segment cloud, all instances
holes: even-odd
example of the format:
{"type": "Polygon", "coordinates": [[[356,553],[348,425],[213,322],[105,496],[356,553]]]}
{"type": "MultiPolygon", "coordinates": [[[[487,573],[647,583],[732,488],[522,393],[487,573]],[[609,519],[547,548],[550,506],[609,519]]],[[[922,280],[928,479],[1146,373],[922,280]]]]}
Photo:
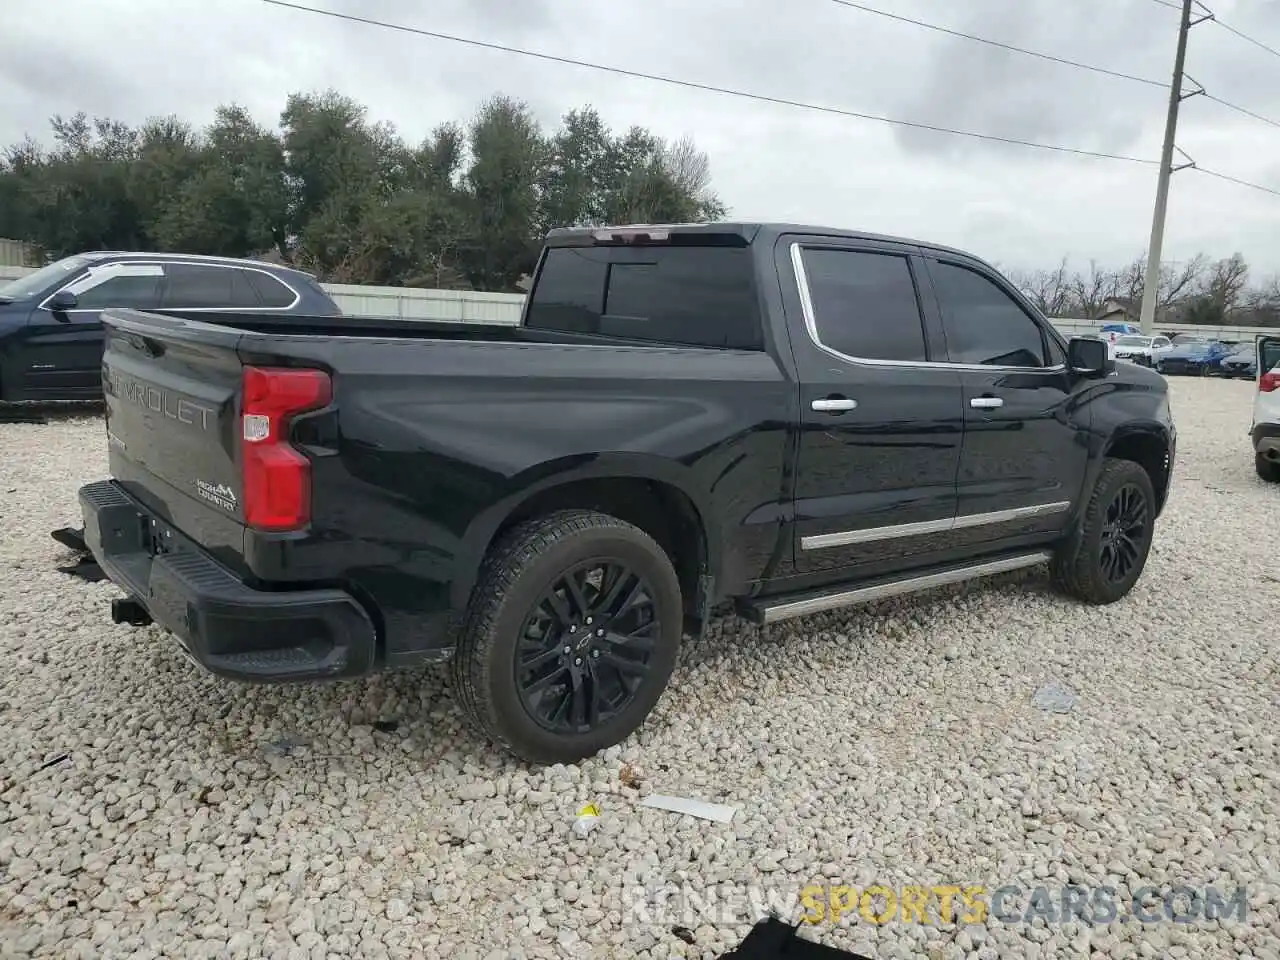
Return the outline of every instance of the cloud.
{"type": "MultiPolygon", "coordinates": [[[[591,103],[617,129],[639,123],[668,138],[689,134],[710,156],[714,184],[736,217],[805,221],[915,237],[961,246],[1010,267],[1131,259],[1146,247],[1156,168],[1077,157],[769,105],[316,16],[248,0],[211,4],[197,0],[42,0],[9,21],[0,37],[0,144],[31,133],[48,140],[48,116],[82,110],[135,123],[171,112],[204,124],[220,102],[241,102],[261,121],[275,124],[289,92],[335,88],[368,105],[371,118],[391,121],[408,140],[419,140],[443,120],[467,121],[485,98],[500,92],[524,99],[548,127],[568,110],[591,103]]],[[[819,0],[648,0],[638,4],[590,0],[299,0],[307,4],[424,29],[870,114],[1104,152],[1157,157],[1167,102],[1164,90],[1048,63],[819,0]]],[[[1162,82],[1170,73],[1178,14],[1148,0],[963,0],[859,0],[879,9],[1162,82]]],[[[1185,171],[1174,179],[1165,249],[1170,258],[1243,252],[1260,274],[1280,270],[1280,199],[1185,171]]],[[[1197,96],[1184,104],[1178,143],[1206,167],[1280,188],[1280,131],[1197,96]]],[[[1280,60],[1211,24],[1193,30],[1187,70],[1216,95],[1280,120],[1280,60]]],[[[1216,9],[1227,22],[1280,48],[1280,5],[1223,1],[1216,9]]]]}

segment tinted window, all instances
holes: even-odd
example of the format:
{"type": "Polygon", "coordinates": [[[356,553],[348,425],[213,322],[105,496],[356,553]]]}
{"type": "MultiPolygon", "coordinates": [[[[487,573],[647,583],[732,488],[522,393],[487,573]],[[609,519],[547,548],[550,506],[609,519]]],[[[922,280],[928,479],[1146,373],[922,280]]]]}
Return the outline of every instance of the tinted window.
{"type": "Polygon", "coordinates": [[[257,294],[261,305],[265,307],[290,307],[296,299],[294,292],[273,276],[254,270],[245,270],[242,275],[257,294]]]}
{"type": "Polygon", "coordinates": [[[211,308],[247,308],[261,306],[257,295],[248,283],[243,272],[234,268],[179,264],[165,265],[166,282],[163,305],[170,309],[211,308]]]}
{"type": "Polygon", "coordinates": [[[1065,365],[1067,360],[1066,352],[1055,337],[1050,336],[1046,337],[1049,347],[1049,366],[1065,365]]]}
{"type": "Polygon", "coordinates": [[[971,270],[945,263],[933,262],[930,268],[942,312],[950,361],[959,363],[1033,367],[1044,366],[1044,346],[1040,328],[1014,300],[990,280],[971,270]]]}
{"type": "Polygon", "coordinates": [[[824,345],[848,356],[869,359],[908,361],[926,360],[924,332],[915,288],[907,259],[901,256],[839,250],[807,249],[802,254],[819,338],[824,345]]]}
{"type": "Polygon", "coordinates": [[[126,307],[140,309],[151,309],[158,306],[161,276],[136,276],[125,275],[112,277],[97,285],[77,294],[77,309],[105,309],[109,307],[126,307]]]}
{"type": "Polygon", "coordinates": [[[526,319],[527,327],[607,336],[660,343],[740,349],[762,349],[762,331],[752,281],[750,250],[740,247],[674,246],[637,248],[618,247],[550,248],[531,296],[526,319]]]}

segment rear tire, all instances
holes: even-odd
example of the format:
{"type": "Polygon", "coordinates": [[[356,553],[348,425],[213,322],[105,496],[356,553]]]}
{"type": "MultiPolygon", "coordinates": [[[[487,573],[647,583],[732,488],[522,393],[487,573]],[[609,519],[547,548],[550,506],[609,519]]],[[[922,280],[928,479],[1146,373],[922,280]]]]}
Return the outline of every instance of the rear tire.
{"type": "Polygon", "coordinates": [[[1104,462],[1095,486],[1075,531],[1059,549],[1052,562],[1052,574],[1055,585],[1064,592],[1089,604],[1102,605],[1118,601],[1130,591],[1144,569],[1151,545],[1156,501],[1150,477],[1142,467],[1132,461],[1108,458],[1104,462]]]}
{"type": "Polygon", "coordinates": [[[1255,453],[1255,469],[1258,476],[1263,480],[1270,483],[1280,483],[1280,462],[1274,461],[1269,459],[1260,453],[1255,453]]]}
{"type": "Polygon", "coordinates": [[[576,762],[622,741],[640,726],[664,692],[676,661],[683,627],[682,595],[676,573],[663,549],[646,532],[613,516],[588,510],[568,510],[529,520],[510,530],[488,553],[475,587],[451,668],[462,707],[475,727],[502,748],[529,762],[548,764],[576,762]]]}

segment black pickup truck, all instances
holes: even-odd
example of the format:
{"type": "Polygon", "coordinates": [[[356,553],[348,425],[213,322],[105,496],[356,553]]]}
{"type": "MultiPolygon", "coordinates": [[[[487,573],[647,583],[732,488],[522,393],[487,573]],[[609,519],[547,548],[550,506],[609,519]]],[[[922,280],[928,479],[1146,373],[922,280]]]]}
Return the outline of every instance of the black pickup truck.
{"type": "Polygon", "coordinates": [[[162,624],[196,663],[226,677],[260,682],[349,678],[388,666],[448,660],[462,706],[483,733],[534,762],[574,761],[622,740],[642,722],[666,687],[682,637],[726,609],[764,623],[1045,563],[1062,589],[1090,604],[1121,599],[1141,574],[1170,483],[1176,440],[1163,377],[1132,364],[1114,365],[1100,339],[1064,340],[996,270],[972,256],[939,246],[837,230],[758,223],[558,230],[549,235],[519,327],[318,318],[285,322],[247,313],[210,314],[208,322],[126,310],[108,311],[103,369],[111,478],[80,490],[87,542],[104,570],[127,594],[112,607],[116,621],[162,624]]]}

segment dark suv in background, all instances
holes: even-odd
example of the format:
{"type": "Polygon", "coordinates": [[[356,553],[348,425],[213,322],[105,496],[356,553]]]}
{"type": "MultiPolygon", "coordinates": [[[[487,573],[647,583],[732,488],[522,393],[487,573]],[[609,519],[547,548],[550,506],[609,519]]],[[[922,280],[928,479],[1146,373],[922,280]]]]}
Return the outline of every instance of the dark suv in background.
{"type": "Polygon", "coordinates": [[[314,278],[306,273],[257,261],[158,253],[92,252],[64,258],[0,287],[0,401],[99,399],[102,395],[101,370],[103,347],[101,312],[110,306],[198,315],[229,310],[310,316],[338,316],[342,312],[314,278]]]}

